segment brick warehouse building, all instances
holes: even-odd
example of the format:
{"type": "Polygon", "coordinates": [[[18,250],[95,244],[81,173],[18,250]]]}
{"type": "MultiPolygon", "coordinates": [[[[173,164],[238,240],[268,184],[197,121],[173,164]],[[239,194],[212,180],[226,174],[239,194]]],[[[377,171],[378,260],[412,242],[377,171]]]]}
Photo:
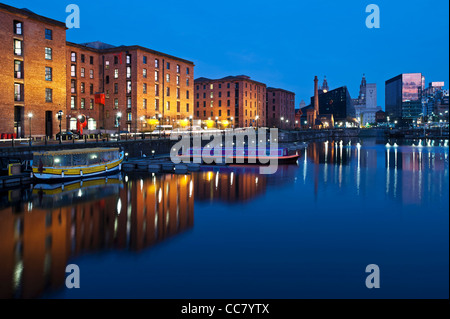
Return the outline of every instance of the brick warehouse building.
{"type": "MultiPolygon", "coordinates": [[[[0,134],[16,134],[16,136],[29,136],[31,123],[31,135],[42,135],[53,136],[59,129],[59,122],[57,116],[59,110],[65,111],[66,101],[66,60],[65,56],[66,46],[66,28],[64,23],[40,16],[29,11],[14,8],[0,3],[0,58],[0,111],[3,117],[0,123],[0,134]],[[31,122],[27,115],[32,114],[31,122]]],[[[65,126],[64,118],[61,125],[65,126]]]]}
{"type": "Polygon", "coordinates": [[[258,126],[266,126],[266,84],[251,80],[249,76],[241,75],[239,76],[230,76],[218,79],[199,78],[195,80],[195,103],[194,118],[202,120],[202,126],[224,128],[258,126]]]}
{"type": "Polygon", "coordinates": [[[66,42],[66,28],[64,23],[40,16],[25,9],[20,9],[0,4],[0,41],[12,44],[0,47],[0,110],[6,118],[0,124],[0,132],[20,136],[29,136],[29,112],[33,115],[31,119],[31,132],[33,136],[39,135],[54,136],[59,130],[58,111],[63,110],[62,130],[79,130],[83,128],[83,132],[116,131],[118,122],[117,115],[121,112],[120,128],[132,132],[146,130],[159,123],[177,126],[187,125],[189,117],[193,114],[193,86],[194,66],[193,62],[138,46],[124,46],[116,47],[99,42],[80,44],[66,42]]]}
{"type": "Polygon", "coordinates": [[[176,127],[185,126],[189,123],[188,119],[193,113],[194,98],[193,93],[194,86],[193,75],[194,63],[139,46],[124,46],[116,47],[99,42],[79,44],[68,43],[67,50],[68,63],[67,68],[67,84],[70,94],[67,98],[69,130],[77,129],[79,124],[78,116],[82,115],[86,130],[115,130],[119,123],[118,114],[122,115],[120,120],[121,130],[132,132],[146,131],[159,123],[176,127]]]}
{"type": "Polygon", "coordinates": [[[282,89],[269,87],[267,90],[267,123],[268,127],[275,127],[283,129],[293,129],[295,125],[295,93],[282,89]]]}

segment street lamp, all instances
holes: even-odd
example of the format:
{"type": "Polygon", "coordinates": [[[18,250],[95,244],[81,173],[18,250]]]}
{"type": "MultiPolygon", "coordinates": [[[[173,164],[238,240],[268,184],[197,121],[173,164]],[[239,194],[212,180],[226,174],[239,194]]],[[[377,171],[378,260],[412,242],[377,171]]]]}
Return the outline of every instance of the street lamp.
{"type": "Polygon", "coordinates": [[[232,123],[232,127],[234,130],[234,117],[230,117],[230,119],[232,123]]]}
{"type": "Polygon", "coordinates": [[[29,127],[30,134],[29,137],[29,143],[30,147],[32,145],[32,141],[31,138],[32,140],[31,129],[31,120],[33,116],[34,115],[30,112],[29,114],[28,112],[29,124],[30,129],[29,127]]]}
{"type": "Polygon", "coordinates": [[[159,131],[159,138],[161,138],[161,124],[162,114],[160,114],[162,113],[158,114],[159,131]]]}
{"type": "Polygon", "coordinates": [[[117,115],[118,131],[118,135],[117,139],[119,142],[120,138],[120,122],[122,115],[122,113],[120,112],[118,112],[117,115]]]}
{"type": "Polygon", "coordinates": [[[57,114],[58,115],[59,125],[59,144],[63,143],[62,142],[62,139],[61,124],[63,112],[62,110],[59,110],[57,114]]]}

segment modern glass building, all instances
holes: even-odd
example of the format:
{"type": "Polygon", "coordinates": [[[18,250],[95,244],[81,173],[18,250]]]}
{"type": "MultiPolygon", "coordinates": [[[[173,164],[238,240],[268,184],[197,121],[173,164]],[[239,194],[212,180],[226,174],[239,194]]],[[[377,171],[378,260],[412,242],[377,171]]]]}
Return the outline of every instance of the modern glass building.
{"type": "Polygon", "coordinates": [[[392,120],[396,119],[403,120],[413,120],[419,118],[422,111],[422,91],[424,87],[424,78],[421,73],[405,73],[390,79],[385,82],[385,107],[387,115],[392,120]]]}
{"type": "MultiPolygon", "coordinates": [[[[319,94],[319,114],[323,115],[328,114],[332,114],[334,118],[335,122],[354,122],[355,120],[356,114],[354,105],[346,86],[343,86],[330,91],[319,94]]],[[[314,105],[314,96],[311,99],[311,105],[314,105]]]]}

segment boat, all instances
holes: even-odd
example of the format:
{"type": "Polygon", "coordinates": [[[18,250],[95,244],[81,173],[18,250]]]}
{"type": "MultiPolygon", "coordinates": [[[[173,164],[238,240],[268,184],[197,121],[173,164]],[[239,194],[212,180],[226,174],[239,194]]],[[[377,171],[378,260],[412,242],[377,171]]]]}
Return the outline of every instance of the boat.
{"type": "Polygon", "coordinates": [[[246,148],[223,148],[219,150],[211,148],[211,150],[198,148],[190,148],[187,154],[179,154],[178,157],[183,161],[195,161],[195,159],[199,159],[204,162],[209,163],[218,157],[222,158],[221,163],[232,164],[247,164],[266,165],[270,164],[270,161],[277,160],[279,164],[295,164],[300,156],[296,150],[293,154],[288,148],[266,149],[268,150],[253,148],[244,147],[246,148]]]}
{"type": "Polygon", "coordinates": [[[124,158],[124,152],[119,150],[119,148],[86,148],[82,149],[76,149],[55,151],[35,152],[33,154],[32,175],[35,179],[43,181],[56,181],[82,179],[107,175],[115,173],[121,170],[121,166],[124,158]]]}

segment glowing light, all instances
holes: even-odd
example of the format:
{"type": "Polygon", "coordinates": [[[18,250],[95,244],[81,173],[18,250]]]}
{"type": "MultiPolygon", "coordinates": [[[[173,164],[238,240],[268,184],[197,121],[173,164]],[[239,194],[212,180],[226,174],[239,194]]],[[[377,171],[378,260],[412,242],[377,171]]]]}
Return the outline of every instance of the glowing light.
{"type": "Polygon", "coordinates": [[[121,211],[122,207],[121,199],[119,197],[117,204],[117,214],[119,215],[121,211]]]}

